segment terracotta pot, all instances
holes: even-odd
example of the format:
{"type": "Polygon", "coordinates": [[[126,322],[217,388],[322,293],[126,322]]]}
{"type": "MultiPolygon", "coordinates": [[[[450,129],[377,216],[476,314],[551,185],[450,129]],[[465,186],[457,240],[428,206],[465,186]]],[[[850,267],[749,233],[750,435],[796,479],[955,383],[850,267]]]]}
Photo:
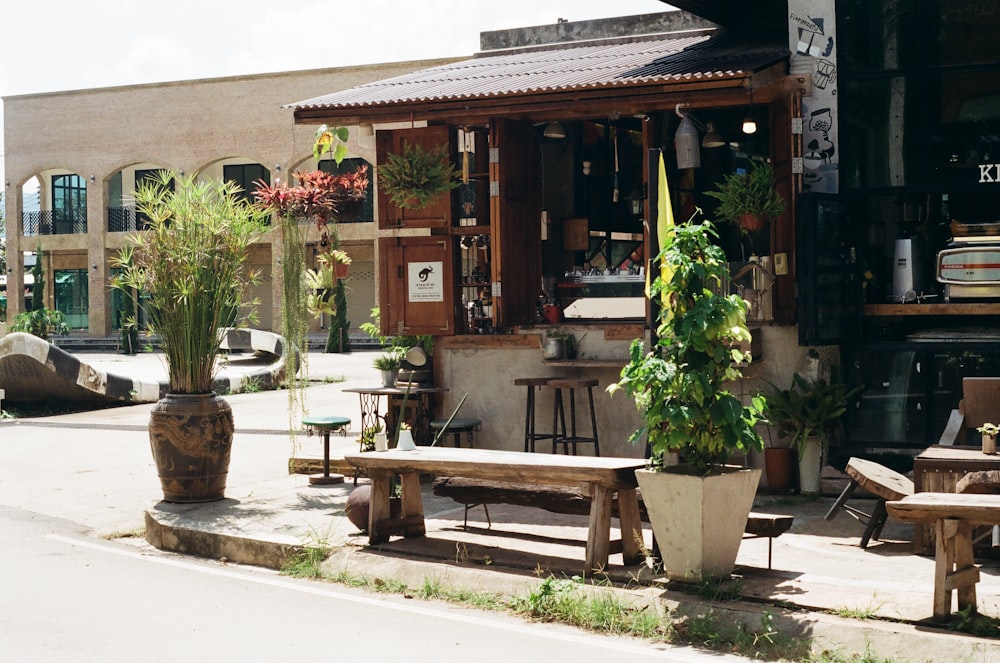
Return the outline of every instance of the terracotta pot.
{"type": "MultiPolygon", "coordinates": [[[[344,508],[345,514],[350,522],[361,531],[367,531],[369,516],[371,487],[368,483],[355,488],[349,495],[344,508]]],[[[401,499],[397,497],[390,497],[390,517],[395,518],[399,517],[401,513],[401,499]]]]}
{"type": "Polygon", "coordinates": [[[768,486],[771,490],[786,491],[792,487],[794,472],[794,468],[796,464],[796,453],[794,449],[788,448],[764,448],[765,464],[765,474],[768,486]]]}
{"type": "Polygon", "coordinates": [[[335,267],[335,274],[337,279],[342,279],[348,277],[349,268],[350,264],[337,263],[335,267]]]}
{"type": "Polygon", "coordinates": [[[156,404],[151,412],[148,429],[151,449],[160,479],[164,501],[186,503],[216,501],[224,498],[234,430],[233,416],[230,404],[213,392],[209,394],[168,394],[156,404]]]}
{"type": "Polygon", "coordinates": [[[760,215],[754,214],[744,214],[737,217],[737,225],[747,232],[758,231],[764,228],[766,224],[766,218],[760,215]]]}

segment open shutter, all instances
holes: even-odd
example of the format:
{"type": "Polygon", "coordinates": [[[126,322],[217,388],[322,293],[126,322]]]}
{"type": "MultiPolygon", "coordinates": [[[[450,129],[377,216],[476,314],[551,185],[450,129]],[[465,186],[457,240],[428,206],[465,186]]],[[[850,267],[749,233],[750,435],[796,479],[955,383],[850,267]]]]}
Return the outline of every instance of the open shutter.
{"type": "MultiPolygon", "coordinates": [[[[425,207],[419,210],[401,208],[391,203],[388,196],[378,186],[379,229],[413,228],[447,228],[451,227],[452,209],[450,192],[444,192],[425,207]]],[[[417,144],[428,150],[444,145],[448,147],[451,154],[449,129],[445,124],[425,127],[382,131],[377,132],[376,152],[378,165],[386,162],[388,153],[402,153],[408,145],[417,144]]]]}
{"type": "Polygon", "coordinates": [[[389,335],[451,335],[455,333],[454,292],[454,277],[452,257],[452,239],[447,236],[422,236],[418,237],[383,237],[379,239],[379,258],[381,266],[380,295],[380,316],[383,333],[389,335]]]}
{"type": "Polygon", "coordinates": [[[532,124],[526,121],[496,120],[491,127],[490,173],[491,193],[490,197],[494,294],[497,325],[503,327],[524,324],[532,324],[535,320],[537,299],[541,291],[541,252],[538,159],[532,124]]]}
{"type": "Polygon", "coordinates": [[[801,142],[801,134],[792,134],[792,118],[801,116],[799,95],[792,95],[786,99],[780,98],[770,105],[771,146],[770,151],[773,158],[772,166],[775,178],[775,186],[785,203],[785,212],[771,223],[772,266],[777,262],[773,256],[784,254],[789,273],[776,276],[772,291],[774,321],[783,324],[793,324],[796,319],[795,292],[796,266],[801,258],[794,253],[795,235],[796,186],[793,171],[793,155],[802,153],[794,143],[801,142]]]}

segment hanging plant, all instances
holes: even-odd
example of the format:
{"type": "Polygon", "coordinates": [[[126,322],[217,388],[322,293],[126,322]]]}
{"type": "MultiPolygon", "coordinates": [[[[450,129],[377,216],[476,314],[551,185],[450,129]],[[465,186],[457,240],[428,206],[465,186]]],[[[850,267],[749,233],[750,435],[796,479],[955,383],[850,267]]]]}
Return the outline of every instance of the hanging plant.
{"type": "Polygon", "coordinates": [[[777,192],[772,169],[767,163],[760,162],[751,165],[747,172],[727,175],[722,183],[717,184],[716,189],[705,194],[719,201],[716,211],[717,216],[737,225],[744,233],[760,230],[771,220],[784,212],[784,202],[777,192]]]}
{"type": "Polygon", "coordinates": [[[400,153],[392,153],[387,156],[387,161],[378,167],[378,183],[393,204],[402,209],[420,210],[427,206],[440,195],[458,186],[457,172],[449,157],[447,147],[442,145],[429,150],[418,144],[410,144],[400,153]]]}
{"type": "MultiPolygon", "coordinates": [[[[254,195],[261,208],[278,216],[281,235],[282,297],[282,329],[289,397],[289,421],[293,442],[298,419],[306,413],[301,391],[308,383],[308,345],[307,336],[310,312],[306,279],[306,224],[312,222],[322,231],[349,207],[365,197],[368,184],[367,166],[353,173],[331,174],[319,170],[293,174],[298,184],[292,186],[278,182],[273,185],[260,181],[254,195]]],[[[313,154],[317,161],[327,151],[339,165],[346,155],[347,127],[332,128],[322,125],[316,132],[313,154]]]]}

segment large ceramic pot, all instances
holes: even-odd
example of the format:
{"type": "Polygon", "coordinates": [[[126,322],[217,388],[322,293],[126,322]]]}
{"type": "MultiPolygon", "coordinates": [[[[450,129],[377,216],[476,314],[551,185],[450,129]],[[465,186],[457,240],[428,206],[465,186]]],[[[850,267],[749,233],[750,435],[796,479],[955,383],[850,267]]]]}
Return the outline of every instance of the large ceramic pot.
{"type": "Polygon", "coordinates": [[[819,494],[821,485],[820,476],[823,460],[823,445],[818,437],[811,436],[802,442],[803,447],[800,451],[799,460],[799,478],[800,490],[801,494],[814,495],[819,494]]]}
{"type": "Polygon", "coordinates": [[[209,394],[168,394],[155,405],[150,415],[149,438],[165,501],[184,503],[216,501],[224,498],[234,429],[233,415],[229,403],[213,392],[209,394]]]}
{"type": "Polygon", "coordinates": [[[706,477],[689,473],[685,466],[677,466],[666,471],[637,470],[636,475],[653,532],[661,554],[666,574],[670,579],[698,582],[706,578],[723,578],[732,573],[762,470],[727,467],[706,477]]]}

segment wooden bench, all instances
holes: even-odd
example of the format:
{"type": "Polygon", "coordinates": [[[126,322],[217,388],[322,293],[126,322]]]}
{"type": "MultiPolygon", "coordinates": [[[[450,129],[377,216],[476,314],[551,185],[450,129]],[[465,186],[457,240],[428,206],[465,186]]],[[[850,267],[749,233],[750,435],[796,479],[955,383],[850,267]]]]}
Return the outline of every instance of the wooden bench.
{"type": "Polygon", "coordinates": [[[845,471],[852,479],[826,514],[825,519],[832,520],[842,510],[866,525],[860,544],[861,549],[866,549],[871,538],[878,540],[888,515],[885,505],[888,500],[899,500],[914,493],[914,482],[903,475],[873,461],[851,457],[845,471]],[[859,486],[878,498],[871,515],[847,503],[859,486]]]}
{"type": "MultiPolygon", "coordinates": [[[[465,506],[466,519],[462,526],[466,526],[468,510],[476,505],[503,504],[540,508],[555,513],[577,515],[587,515],[590,511],[592,499],[577,488],[565,486],[511,483],[499,481],[470,479],[463,477],[439,477],[431,484],[434,495],[449,497],[465,506]]],[[[794,516],[750,512],[744,533],[751,538],[768,537],[768,568],[771,568],[773,539],[790,529],[794,516]]],[[[648,515],[639,490],[637,496],[640,519],[644,522],[649,522],[648,515]]],[[[618,517],[618,500],[612,499],[612,515],[618,517]]],[[[488,525],[492,526],[488,509],[486,513],[488,525]]]]}
{"type": "Polygon", "coordinates": [[[589,498],[589,520],[585,559],[585,571],[604,569],[612,552],[621,552],[626,566],[641,562],[641,524],[634,471],[646,465],[643,459],[556,455],[477,449],[434,447],[419,447],[411,452],[392,449],[388,451],[344,454],[346,461],[367,471],[372,482],[369,517],[369,543],[373,545],[387,541],[391,535],[423,536],[426,530],[419,481],[419,474],[462,477],[479,480],[493,480],[538,486],[580,487],[589,498]],[[399,475],[402,492],[401,516],[393,518],[390,513],[390,479],[399,475]],[[610,538],[612,505],[616,496],[622,538],[613,547],[610,538]]]}
{"type": "Polygon", "coordinates": [[[889,514],[904,522],[933,525],[936,537],[933,615],[936,620],[946,620],[951,612],[952,591],[957,590],[958,610],[970,608],[975,612],[977,604],[975,584],[980,580],[979,568],[974,564],[972,526],[1000,524],[1000,495],[920,492],[899,500],[887,502],[886,506],[889,514]]]}

